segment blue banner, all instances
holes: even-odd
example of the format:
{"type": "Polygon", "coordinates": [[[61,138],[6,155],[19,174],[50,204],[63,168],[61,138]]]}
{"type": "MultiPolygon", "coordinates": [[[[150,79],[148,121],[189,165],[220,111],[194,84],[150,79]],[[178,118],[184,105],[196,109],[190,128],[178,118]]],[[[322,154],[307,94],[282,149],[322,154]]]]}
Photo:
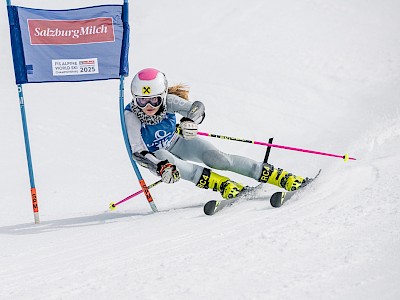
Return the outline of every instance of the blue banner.
{"type": "Polygon", "coordinates": [[[17,84],[47,82],[68,82],[116,79],[128,75],[129,25],[127,18],[127,5],[105,5],[99,6],[67,10],[47,10],[8,6],[10,28],[15,74],[17,84]]]}

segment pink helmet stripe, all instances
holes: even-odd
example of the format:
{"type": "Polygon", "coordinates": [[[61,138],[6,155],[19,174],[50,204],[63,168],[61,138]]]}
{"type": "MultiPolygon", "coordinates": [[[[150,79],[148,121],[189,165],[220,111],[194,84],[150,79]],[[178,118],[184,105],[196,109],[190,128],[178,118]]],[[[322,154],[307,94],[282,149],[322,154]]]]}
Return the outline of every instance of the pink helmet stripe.
{"type": "Polygon", "coordinates": [[[139,79],[144,80],[151,80],[155,79],[159,72],[157,69],[151,68],[148,68],[141,70],[138,74],[139,79]]]}

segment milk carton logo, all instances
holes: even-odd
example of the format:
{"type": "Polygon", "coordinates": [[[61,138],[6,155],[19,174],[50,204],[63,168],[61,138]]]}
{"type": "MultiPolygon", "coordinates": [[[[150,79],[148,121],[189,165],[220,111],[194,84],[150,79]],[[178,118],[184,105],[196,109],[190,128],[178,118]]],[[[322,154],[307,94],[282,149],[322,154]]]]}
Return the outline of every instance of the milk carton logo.
{"type": "Polygon", "coordinates": [[[113,21],[111,17],[100,17],[96,18],[80,20],[55,20],[33,19],[27,19],[31,45],[66,45],[85,44],[109,42],[114,42],[115,39],[113,21]]]}

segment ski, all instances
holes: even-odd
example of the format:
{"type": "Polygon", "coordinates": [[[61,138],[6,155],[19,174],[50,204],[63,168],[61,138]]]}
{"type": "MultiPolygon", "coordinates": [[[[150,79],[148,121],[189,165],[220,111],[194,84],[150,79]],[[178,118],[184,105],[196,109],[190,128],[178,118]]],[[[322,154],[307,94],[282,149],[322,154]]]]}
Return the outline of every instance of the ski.
{"type": "MultiPolygon", "coordinates": [[[[237,202],[245,200],[250,200],[264,198],[269,198],[267,196],[262,196],[258,195],[258,191],[265,185],[262,183],[254,187],[249,187],[245,188],[239,196],[235,198],[224,200],[212,200],[207,202],[204,206],[203,210],[206,215],[213,215],[218,212],[225,208],[230,206],[237,202]]],[[[303,190],[306,187],[304,187],[295,191],[282,191],[276,192],[271,196],[269,197],[270,203],[273,207],[277,208],[281,206],[298,192],[303,190]]],[[[307,186],[316,179],[320,175],[321,169],[317,174],[307,185],[307,186]]]]}
{"type": "MultiPolygon", "coordinates": [[[[294,196],[297,192],[302,191],[305,187],[302,188],[294,191],[283,191],[275,192],[270,198],[270,202],[271,206],[277,208],[281,207],[284,203],[294,196]]],[[[321,171],[320,169],[319,171],[315,177],[314,177],[310,183],[314,181],[319,175],[321,171]]]]}
{"type": "Polygon", "coordinates": [[[258,198],[257,196],[257,192],[262,188],[264,184],[262,183],[254,187],[247,187],[236,197],[231,199],[223,200],[213,200],[209,201],[205,204],[203,209],[205,214],[208,215],[213,215],[226,207],[230,206],[235,203],[244,200],[252,200],[258,198]]]}

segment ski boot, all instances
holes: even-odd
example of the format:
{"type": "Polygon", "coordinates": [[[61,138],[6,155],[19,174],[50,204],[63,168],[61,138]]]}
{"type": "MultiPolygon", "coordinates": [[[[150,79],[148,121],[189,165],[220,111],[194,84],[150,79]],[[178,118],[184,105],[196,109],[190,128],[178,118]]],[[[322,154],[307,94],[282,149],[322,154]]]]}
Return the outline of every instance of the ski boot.
{"type": "Polygon", "coordinates": [[[237,197],[244,188],[244,186],[239,183],[230,180],[228,177],[222,176],[211,171],[210,169],[204,168],[203,172],[196,186],[205,189],[209,188],[214,190],[220,192],[224,199],[229,199],[237,197]]]}
{"type": "Polygon", "coordinates": [[[288,191],[294,191],[304,187],[312,181],[312,179],[306,178],[299,176],[294,175],[284,170],[279,168],[275,168],[274,166],[267,163],[263,165],[262,171],[258,181],[263,183],[267,183],[283,188],[288,191]]]}

